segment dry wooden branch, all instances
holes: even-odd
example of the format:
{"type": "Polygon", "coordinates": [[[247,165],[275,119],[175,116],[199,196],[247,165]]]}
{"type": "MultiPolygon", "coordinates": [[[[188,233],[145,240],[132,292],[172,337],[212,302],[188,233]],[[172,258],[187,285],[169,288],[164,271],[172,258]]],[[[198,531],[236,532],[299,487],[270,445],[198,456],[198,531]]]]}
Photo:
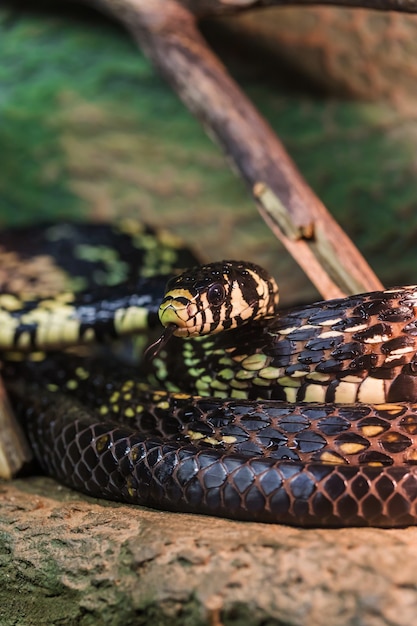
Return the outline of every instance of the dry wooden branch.
{"type": "Polygon", "coordinates": [[[1,435],[0,442],[0,478],[9,479],[13,476],[27,463],[33,458],[27,441],[13,412],[9,402],[7,396],[2,380],[0,378],[0,431],[1,435]]]}
{"type": "Polygon", "coordinates": [[[409,13],[413,13],[417,12],[417,0],[308,0],[178,0],[182,5],[186,7],[195,15],[202,17],[234,13],[246,10],[277,6],[315,5],[319,4],[324,5],[342,6],[350,8],[365,8],[383,11],[396,11],[409,13]]]}
{"type": "Polygon", "coordinates": [[[222,64],[209,48],[199,32],[193,14],[175,0],[126,0],[92,0],[95,4],[122,21],[189,108],[201,121],[210,135],[220,144],[252,192],[263,217],[325,298],[338,297],[345,294],[382,288],[381,284],[356,248],[303,179],[278,138],[250,101],[231,78],[222,64]]]}

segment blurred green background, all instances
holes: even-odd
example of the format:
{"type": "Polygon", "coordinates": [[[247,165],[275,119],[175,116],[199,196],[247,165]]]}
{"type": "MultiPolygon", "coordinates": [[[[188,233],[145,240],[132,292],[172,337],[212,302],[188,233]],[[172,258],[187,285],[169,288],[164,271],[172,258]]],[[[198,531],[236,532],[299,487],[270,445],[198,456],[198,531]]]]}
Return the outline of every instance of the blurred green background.
{"type": "MultiPolygon", "coordinates": [[[[9,2],[0,7],[0,215],[1,227],[70,217],[104,219],[133,215],[152,224],[163,225],[179,234],[207,260],[221,257],[253,259],[271,268],[281,284],[284,303],[307,301],[317,294],[263,223],[243,183],[232,173],[218,147],[213,145],[197,122],[158,75],[122,28],[95,12],[70,4],[9,2]]],[[[203,25],[204,33],[243,88],[269,120],[312,187],[343,226],[387,286],[415,282],[414,262],[417,252],[417,196],[416,159],[417,129],[413,111],[414,93],[409,93],[407,103],[372,91],[373,102],[364,102],[365,95],[342,87],[337,81],[323,80],[323,70],[306,67],[280,45],[278,26],[289,12],[279,9],[203,25]]],[[[341,63],[341,74],[358,72],[348,64],[350,50],[357,55],[355,39],[341,63]]],[[[293,48],[302,50],[308,36],[303,27],[293,48]]],[[[400,90],[401,66],[392,82],[393,93],[400,90]]],[[[311,26],[316,29],[327,21],[320,18],[311,26]]],[[[413,62],[411,48],[403,65],[413,62]]],[[[388,38],[379,25],[381,44],[388,38]]],[[[321,36],[330,47],[332,37],[321,36]]],[[[417,40],[416,31],[412,30],[409,38],[417,40]]]]}

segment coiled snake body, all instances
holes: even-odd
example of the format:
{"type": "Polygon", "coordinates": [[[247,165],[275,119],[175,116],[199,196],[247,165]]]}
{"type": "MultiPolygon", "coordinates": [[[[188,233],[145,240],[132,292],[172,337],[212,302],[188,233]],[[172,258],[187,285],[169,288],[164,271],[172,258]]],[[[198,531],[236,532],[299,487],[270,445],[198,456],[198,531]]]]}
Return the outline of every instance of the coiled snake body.
{"type": "MultiPolygon", "coordinates": [[[[313,526],[343,526],[354,525],[399,526],[417,523],[417,377],[417,287],[401,288],[315,304],[284,313],[276,311],[278,295],[275,281],[255,265],[227,261],[202,267],[170,279],[163,300],[163,277],[151,275],[157,260],[170,273],[181,261],[179,248],[130,223],[120,230],[85,226],[63,226],[50,238],[48,228],[36,247],[44,251],[45,241],[71,241],[64,256],[87,259],[94,271],[119,264],[122,285],[88,290],[76,296],[74,288],[67,294],[18,297],[9,280],[0,296],[2,327],[0,335],[5,380],[42,469],[66,484],[95,496],[166,509],[211,514],[239,519],[313,526]],[[72,344],[132,333],[155,324],[155,308],[161,298],[160,318],[166,330],[154,349],[154,360],[141,368],[115,363],[109,356],[85,357],[54,351],[45,358],[34,349],[54,350],[72,344]],[[139,256],[147,277],[137,279],[138,269],[127,276],[139,256]],[[88,230],[88,241],[80,242],[88,230]]],[[[77,272],[68,266],[67,273],[73,278],[77,272]]],[[[3,257],[11,254],[4,242],[3,257]]]]}

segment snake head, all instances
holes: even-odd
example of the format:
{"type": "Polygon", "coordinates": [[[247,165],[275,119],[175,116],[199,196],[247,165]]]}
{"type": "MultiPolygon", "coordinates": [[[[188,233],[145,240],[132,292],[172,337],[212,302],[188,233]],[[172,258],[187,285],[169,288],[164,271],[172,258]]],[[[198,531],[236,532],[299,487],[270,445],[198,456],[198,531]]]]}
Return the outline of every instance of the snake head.
{"type": "Polygon", "coordinates": [[[172,334],[179,337],[195,337],[234,328],[248,321],[275,314],[278,302],[278,288],[276,282],[263,268],[251,263],[236,261],[223,261],[190,269],[168,282],[165,296],[159,308],[159,317],[163,326],[172,330],[172,334]]]}

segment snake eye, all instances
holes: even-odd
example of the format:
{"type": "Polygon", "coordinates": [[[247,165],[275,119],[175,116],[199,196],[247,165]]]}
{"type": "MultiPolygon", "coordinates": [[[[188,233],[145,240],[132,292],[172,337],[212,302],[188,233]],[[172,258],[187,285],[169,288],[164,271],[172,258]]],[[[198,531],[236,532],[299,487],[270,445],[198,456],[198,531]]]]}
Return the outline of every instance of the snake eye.
{"type": "Polygon", "coordinates": [[[210,305],[214,306],[218,306],[222,304],[225,299],[226,294],[225,289],[222,284],[216,283],[209,287],[207,294],[207,299],[210,305]]]}

